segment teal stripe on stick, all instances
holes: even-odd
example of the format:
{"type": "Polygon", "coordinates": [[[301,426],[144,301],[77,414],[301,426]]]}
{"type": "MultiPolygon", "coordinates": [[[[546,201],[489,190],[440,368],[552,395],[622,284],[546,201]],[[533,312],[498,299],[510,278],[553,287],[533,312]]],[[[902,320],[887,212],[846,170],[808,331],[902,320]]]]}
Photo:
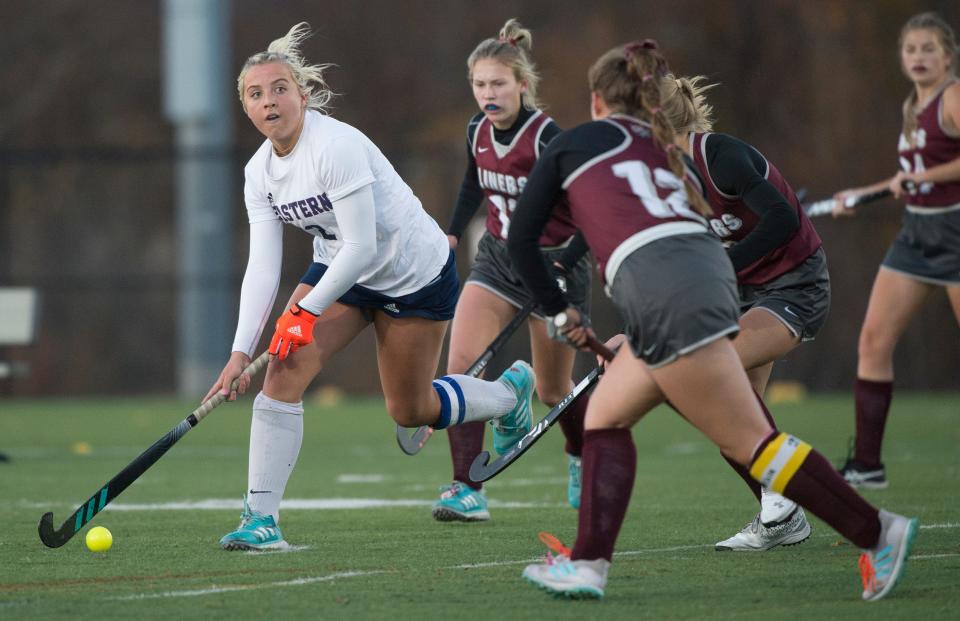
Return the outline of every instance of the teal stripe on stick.
{"type": "Polygon", "coordinates": [[[108,491],[108,487],[104,487],[101,491],[100,497],[97,509],[97,514],[101,511],[106,504],[108,491]]]}
{"type": "Polygon", "coordinates": [[[95,514],[94,510],[96,498],[91,498],[89,502],[88,502],[86,515],[85,522],[89,522],[95,514]]]}

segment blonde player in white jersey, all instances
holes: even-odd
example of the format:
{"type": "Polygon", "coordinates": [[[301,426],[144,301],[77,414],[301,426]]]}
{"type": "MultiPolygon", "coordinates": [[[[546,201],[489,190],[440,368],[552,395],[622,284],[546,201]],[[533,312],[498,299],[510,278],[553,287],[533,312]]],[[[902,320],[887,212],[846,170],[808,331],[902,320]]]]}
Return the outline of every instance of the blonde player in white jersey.
{"type": "Polygon", "coordinates": [[[518,361],[494,383],[458,374],[434,380],[446,327],[454,312],[459,286],[449,240],[376,146],[361,131],[323,114],[332,94],[323,79],[324,65],[307,65],[299,46],[310,33],[307,23],[299,23],[264,51],[248,58],[238,77],[238,89],[243,109],[255,126],[267,139],[245,167],[245,198],[250,227],[250,254],[241,290],[239,319],[231,356],[206,398],[219,391],[233,400],[250,386],[250,377],[241,372],[251,359],[273,305],[280,281],[283,223],[290,224],[313,236],[314,259],[276,324],[264,386],[253,405],[247,491],[240,527],[220,539],[224,549],[268,549],[286,546],[278,526],[280,500],[299,453],[303,432],[303,392],[330,359],[372,323],[375,329],[380,376],[388,413],[400,426],[432,425],[436,428],[493,418],[495,431],[517,441],[530,429],[530,401],[534,382],[529,366],[518,361]],[[238,391],[230,393],[230,384],[240,377],[238,391]]]}

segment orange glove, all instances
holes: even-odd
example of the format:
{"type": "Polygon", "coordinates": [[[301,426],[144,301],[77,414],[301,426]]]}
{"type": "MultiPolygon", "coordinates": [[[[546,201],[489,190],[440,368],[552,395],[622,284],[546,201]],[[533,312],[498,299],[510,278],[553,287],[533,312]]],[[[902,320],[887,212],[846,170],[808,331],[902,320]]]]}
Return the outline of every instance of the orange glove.
{"type": "Polygon", "coordinates": [[[295,304],[289,309],[283,313],[276,323],[275,333],[270,344],[269,353],[278,356],[280,360],[286,359],[289,354],[294,352],[301,346],[309,344],[313,341],[312,332],[314,324],[318,317],[295,304]]]}

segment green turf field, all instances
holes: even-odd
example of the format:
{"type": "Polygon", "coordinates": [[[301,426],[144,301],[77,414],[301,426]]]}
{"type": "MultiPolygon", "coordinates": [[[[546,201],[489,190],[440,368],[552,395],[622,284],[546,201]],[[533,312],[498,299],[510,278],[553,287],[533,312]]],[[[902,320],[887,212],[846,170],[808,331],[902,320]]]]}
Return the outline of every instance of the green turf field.
{"type": "MultiPolygon", "coordinates": [[[[875,604],[861,602],[856,550],[815,518],[813,537],[800,546],[758,554],[716,553],[711,544],[734,533],[756,513],[750,494],[707,442],[669,411],[655,411],[634,430],[638,451],[638,478],[604,600],[597,602],[556,601],[520,579],[522,566],[543,554],[536,532],[546,529],[572,544],[577,515],[565,505],[566,468],[559,427],[489,486],[492,521],[469,525],[432,522],[428,508],[450,475],[446,440],[442,432],[416,457],[403,456],[394,444],[394,427],[378,400],[346,401],[331,407],[307,401],[306,435],[298,467],[288,488],[281,527],[293,551],[255,554],[221,551],[216,540],[236,525],[245,483],[250,399],[221,406],[92,522],[112,530],[115,546],[104,555],[88,552],[81,533],[60,549],[46,549],[37,538],[36,523],[42,513],[53,510],[57,527],[72,511],[133,458],[182,419],[195,405],[166,400],[0,400],[0,449],[13,459],[0,467],[0,524],[0,615],[1,619],[360,618],[399,619],[759,619],[956,619],[960,601],[960,395],[896,395],[885,450],[890,489],[867,493],[870,500],[895,511],[921,517],[921,531],[905,577],[891,597],[875,604]],[[369,499],[375,508],[338,509],[357,499],[369,499]]],[[[812,443],[833,460],[843,457],[853,424],[849,395],[772,407],[781,427],[812,443]]]]}

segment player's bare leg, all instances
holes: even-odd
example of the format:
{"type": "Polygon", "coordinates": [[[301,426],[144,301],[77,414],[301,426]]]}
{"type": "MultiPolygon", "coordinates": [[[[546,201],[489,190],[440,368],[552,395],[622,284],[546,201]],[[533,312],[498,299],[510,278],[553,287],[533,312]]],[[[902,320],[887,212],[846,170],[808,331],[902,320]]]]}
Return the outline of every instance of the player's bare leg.
{"type": "Polygon", "coordinates": [[[960,325],[960,285],[950,286],[945,287],[948,298],[958,325],[960,325]]]}
{"type": "MultiPolygon", "coordinates": [[[[784,356],[798,345],[800,341],[776,316],[762,308],[752,308],[739,319],[740,332],[733,341],[733,346],[745,369],[749,371],[765,366],[784,356]]],[[[759,396],[765,394],[766,382],[762,385],[753,385],[759,396]]]]}
{"type": "Polygon", "coordinates": [[[461,291],[451,329],[450,347],[448,356],[447,373],[464,373],[513,317],[518,310],[504,299],[484,287],[468,281],[461,291]]]}
{"type": "Polygon", "coordinates": [[[651,375],[669,400],[688,420],[718,446],[722,453],[742,465],[750,464],[753,451],[773,430],[764,417],[735,350],[727,339],[720,338],[660,368],[651,371],[651,375]],[[722,400],[715,395],[723,395],[722,400]]]}
{"type": "Polygon", "coordinates": [[[442,345],[448,322],[430,320],[419,317],[393,318],[380,311],[374,311],[374,325],[376,332],[378,365],[388,413],[400,426],[413,427],[432,424],[437,421],[437,414],[440,410],[440,399],[431,384],[438,368],[442,345]]]}
{"type": "Polygon", "coordinates": [[[919,310],[929,295],[937,287],[916,280],[894,271],[880,268],[874,282],[859,339],[857,378],[875,381],[892,381],[894,376],[893,361],[893,350],[912,318],[919,310]]]}
{"type": "MultiPolygon", "coordinates": [[[[269,363],[264,384],[264,393],[273,399],[291,403],[301,401],[305,390],[334,354],[342,350],[369,325],[359,309],[334,302],[316,320],[313,331],[313,342],[300,348],[282,361],[275,357],[269,363]]],[[[312,286],[300,283],[296,288],[287,304],[288,308],[299,301],[312,290],[312,286]]]]}
{"type": "Polygon", "coordinates": [[[856,423],[854,452],[841,469],[843,475],[853,486],[882,489],[888,485],[884,466],[881,459],[882,441],[893,393],[893,353],[896,345],[908,325],[935,287],[881,267],[876,276],[859,336],[857,377],[854,388],[856,423]]]}
{"type": "Polygon", "coordinates": [[[417,317],[394,318],[375,310],[374,319],[380,375],[388,412],[397,424],[406,427],[430,425],[438,429],[474,421],[494,420],[494,446],[498,444],[498,434],[503,438],[513,434],[519,439],[531,428],[531,400],[535,380],[529,365],[521,361],[515,362],[497,381],[488,381],[464,375],[448,375],[431,382],[436,372],[447,322],[439,322],[417,317]]]}

